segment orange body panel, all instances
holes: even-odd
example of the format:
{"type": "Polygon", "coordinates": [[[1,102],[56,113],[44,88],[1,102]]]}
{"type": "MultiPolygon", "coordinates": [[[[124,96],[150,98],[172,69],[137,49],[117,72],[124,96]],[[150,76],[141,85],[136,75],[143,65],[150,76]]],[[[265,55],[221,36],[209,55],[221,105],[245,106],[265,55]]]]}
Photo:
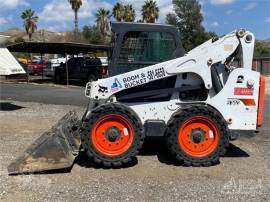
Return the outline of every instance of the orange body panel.
{"type": "Polygon", "coordinates": [[[257,127],[261,127],[263,122],[263,116],[264,108],[265,92],[265,78],[262,74],[260,77],[260,81],[259,98],[258,105],[257,122],[257,127]]]}

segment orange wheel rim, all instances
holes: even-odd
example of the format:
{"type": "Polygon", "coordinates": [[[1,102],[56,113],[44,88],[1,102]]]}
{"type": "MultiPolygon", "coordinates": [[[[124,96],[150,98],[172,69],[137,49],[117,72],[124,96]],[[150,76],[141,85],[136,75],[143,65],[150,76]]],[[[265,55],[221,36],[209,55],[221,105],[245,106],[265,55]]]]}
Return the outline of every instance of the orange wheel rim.
{"type": "Polygon", "coordinates": [[[91,135],[92,137],[92,142],[95,148],[101,153],[108,156],[118,156],[124,154],[131,146],[133,142],[134,136],[134,130],[129,120],[122,116],[122,115],[115,114],[111,114],[103,117],[98,120],[93,126],[91,135]]]}
{"type": "Polygon", "coordinates": [[[178,142],[182,150],[189,155],[193,157],[204,157],[212,153],[217,147],[219,143],[220,133],[219,135],[219,130],[215,122],[208,118],[200,116],[196,116],[184,122],[180,128],[178,134],[178,142]]]}

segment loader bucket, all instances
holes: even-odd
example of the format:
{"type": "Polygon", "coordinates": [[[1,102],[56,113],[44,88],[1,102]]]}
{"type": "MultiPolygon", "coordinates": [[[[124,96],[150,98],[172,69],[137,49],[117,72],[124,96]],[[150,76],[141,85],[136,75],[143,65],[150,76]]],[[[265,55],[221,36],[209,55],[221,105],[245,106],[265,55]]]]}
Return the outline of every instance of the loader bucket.
{"type": "Polygon", "coordinates": [[[78,156],[80,147],[80,136],[79,131],[80,125],[80,121],[78,117],[74,111],[70,111],[55,125],[48,131],[42,134],[28,149],[13,162],[8,166],[8,174],[14,174],[33,173],[52,170],[59,169],[68,168],[72,166],[75,159],[78,156]]]}

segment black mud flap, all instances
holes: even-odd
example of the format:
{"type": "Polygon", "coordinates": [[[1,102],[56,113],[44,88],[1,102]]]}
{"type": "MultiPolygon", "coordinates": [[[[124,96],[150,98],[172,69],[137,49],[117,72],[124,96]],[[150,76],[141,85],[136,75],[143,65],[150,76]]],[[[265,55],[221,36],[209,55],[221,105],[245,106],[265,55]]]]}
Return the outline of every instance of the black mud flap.
{"type": "Polygon", "coordinates": [[[48,131],[41,135],[26,151],[13,162],[8,166],[8,174],[14,174],[33,173],[52,170],[68,168],[72,166],[75,159],[78,156],[80,148],[80,121],[75,111],[71,111],[64,116],[61,120],[48,131]]]}

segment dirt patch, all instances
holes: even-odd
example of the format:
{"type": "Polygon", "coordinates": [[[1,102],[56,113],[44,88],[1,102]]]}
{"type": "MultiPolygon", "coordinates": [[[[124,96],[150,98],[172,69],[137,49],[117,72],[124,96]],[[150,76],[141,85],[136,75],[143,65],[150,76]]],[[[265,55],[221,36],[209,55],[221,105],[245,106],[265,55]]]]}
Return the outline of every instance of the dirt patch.
{"type": "Polygon", "coordinates": [[[159,139],[148,139],[137,159],[129,168],[113,169],[106,169],[98,168],[85,156],[80,156],[76,161],[72,169],[65,172],[59,172],[47,174],[12,176],[7,175],[7,166],[14,159],[37,138],[70,110],[76,110],[80,117],[85,110],[80,107],[20,102],[13,102],[11,104],[22,107],[15,110],[7,111],[0,111],[0,139],[1,143],[0,152],[0,201],[122,201],[126,200],[135,201],[216,201],[217,197],[221,201],[235,200],[242,201],[270,201],[270,154],[269,150],[270,146],[269,121],[268,116],[265,126],[258,135],[252,138],[233,141],[225,157],[221,158],[221,163],[211,167],[183,167],[174,160],[166,149],[163,141],[159,139]]]}

